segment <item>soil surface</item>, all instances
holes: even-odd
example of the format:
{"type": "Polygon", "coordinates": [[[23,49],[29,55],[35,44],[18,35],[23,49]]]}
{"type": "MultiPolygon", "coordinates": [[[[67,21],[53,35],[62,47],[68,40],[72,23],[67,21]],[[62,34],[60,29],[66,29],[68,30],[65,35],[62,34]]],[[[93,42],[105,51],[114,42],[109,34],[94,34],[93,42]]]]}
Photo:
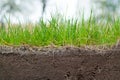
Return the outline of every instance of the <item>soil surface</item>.
{"type": "Polygon", "coordinates": [[[40,48],[25,46],[17,47],[1,46],[0,49],[0,80],[120,80],[120,46],[118,45],[114,47],[109,49],[93,49],[87,48],[67,47],[63,47],[57,48],[53,47],[49,48],[49,47],[40,48]]]}

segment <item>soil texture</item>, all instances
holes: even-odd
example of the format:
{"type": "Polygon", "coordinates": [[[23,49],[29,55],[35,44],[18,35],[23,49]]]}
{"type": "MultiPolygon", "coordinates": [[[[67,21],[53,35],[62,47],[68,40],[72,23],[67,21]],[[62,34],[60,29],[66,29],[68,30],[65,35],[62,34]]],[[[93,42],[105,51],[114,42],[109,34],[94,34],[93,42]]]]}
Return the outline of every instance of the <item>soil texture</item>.
{"type": "Polygon", "coordinates": [[[73,47],[63,47],[57,48],[53,47],[49,48],[49,47],[40,48],[25,46],[18,47],[2,46],[0,48],[0,80],[120,80],[120,46],[118,45],[114,47],[109,49],[89,49],[73,47]]]}

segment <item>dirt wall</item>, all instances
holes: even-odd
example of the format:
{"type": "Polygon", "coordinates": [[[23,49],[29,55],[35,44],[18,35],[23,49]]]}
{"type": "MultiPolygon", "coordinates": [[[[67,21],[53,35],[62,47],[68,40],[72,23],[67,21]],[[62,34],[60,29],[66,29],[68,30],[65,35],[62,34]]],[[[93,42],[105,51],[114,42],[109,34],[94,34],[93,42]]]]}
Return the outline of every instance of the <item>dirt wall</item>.
{"type": "Polygon", "coordinates": [[[5,47],[0,47],[0,80],[120,80],[120,49],[118,48],[107,50],[95,50],[76,48],[71,47],[57,48],[43,48],[41,49],[37,48],[21,47],[17,48],[13,47],[7,47],[3,46],[5,47]]]}

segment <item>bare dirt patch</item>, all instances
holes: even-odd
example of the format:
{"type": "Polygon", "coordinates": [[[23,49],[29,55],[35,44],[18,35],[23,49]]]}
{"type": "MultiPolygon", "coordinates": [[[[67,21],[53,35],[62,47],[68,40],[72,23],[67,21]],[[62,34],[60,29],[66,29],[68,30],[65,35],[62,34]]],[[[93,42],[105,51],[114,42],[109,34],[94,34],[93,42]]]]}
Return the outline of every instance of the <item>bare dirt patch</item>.
{"type": "Polygon", "coordinates": [[[0,49],[0,80],[119,80],[120,76],[120,47],[118,46],[108,50],[98,50],[86,49],[71,47],[52,48],[33,48],[28,46],[14,47],[1,46],[0,49]]]}

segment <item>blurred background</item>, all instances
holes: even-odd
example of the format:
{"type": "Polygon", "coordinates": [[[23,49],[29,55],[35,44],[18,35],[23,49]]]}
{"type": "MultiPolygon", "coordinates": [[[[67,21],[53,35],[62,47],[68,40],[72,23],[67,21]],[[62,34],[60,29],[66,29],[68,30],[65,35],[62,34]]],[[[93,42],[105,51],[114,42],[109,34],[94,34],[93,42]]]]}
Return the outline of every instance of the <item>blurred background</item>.
{"type": "Polygon", "coordinates": [[[120,0],[83,0],[85,1],[81,0],[0,0],[0,24],[4,24],[6,22],[11,21],[13,23],[17,23],[22,22],[20,23],[29,22],[35,23],[37,22],[42,18],[47,21],[48,20],[50,20],[51,16],[54,15],[58,14],[58,13],[64,16],[68,19],[76,18],[78,19],[84,17],[85,19],[89,19],[91,12],[93,16],[96,16],[96,20],[100,20],[100,19],[104,18],[104,20],[107,20],[111,21],[115,18],[118,18],[120,13],[120,0]]]}

